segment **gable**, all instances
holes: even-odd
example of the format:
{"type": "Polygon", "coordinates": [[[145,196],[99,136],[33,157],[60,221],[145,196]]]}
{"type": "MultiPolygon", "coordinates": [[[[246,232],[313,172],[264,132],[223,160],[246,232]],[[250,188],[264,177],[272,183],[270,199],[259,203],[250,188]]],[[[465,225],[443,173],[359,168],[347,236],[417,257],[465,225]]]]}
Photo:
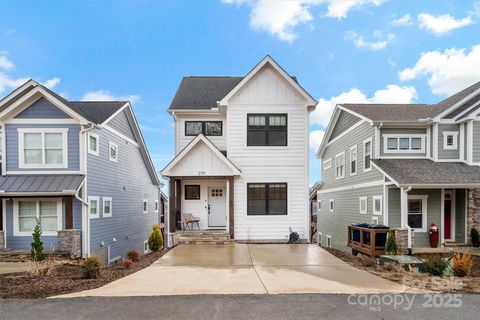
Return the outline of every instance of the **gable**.
{"type": "Polygon", "coordinates": [[[14,117],[20,119],[71,119],[71,117],[48,100],[43,97],[41,97],[24,110],[14,117]]]}
{"type": "Polygon", "coordinates": [[[354,115],[350,113],[343,111],[341,111],[336,122],[328,141],[331,141],[344,132],[353,125],[357,122],[361,120],[361,119],[354,115]]]}
{"type": "Polygon", "coordinates": [[[109,126],[120,132],[124,135],[137,142],[138,142],[135,135],[133,130],[127,117],[126,111],[122,109],[122,111],[118,113],[115,117],[111,119],[108,123],[109,126]]]}
{"type": "Polygon", "coordinates": [[[266,64],[234,94],[231,100],[231,103],[253,102],[256,103],[266,103],[277,102],[303,104],[306,102],[304,97],[276,70],[270,65],[270,64],[266,64]]]}
{"type": "MultiPolygon", "coordinates": [[[[453,119],[455,118],[469,109],[480,102],[480,93],[479,93],[470,99],[453,110],[444,117],[444,118],[449,119],[453,119]]],[[[465,113],[465,115],[467,115],[474,111],[472,109],[465,113]]]]}

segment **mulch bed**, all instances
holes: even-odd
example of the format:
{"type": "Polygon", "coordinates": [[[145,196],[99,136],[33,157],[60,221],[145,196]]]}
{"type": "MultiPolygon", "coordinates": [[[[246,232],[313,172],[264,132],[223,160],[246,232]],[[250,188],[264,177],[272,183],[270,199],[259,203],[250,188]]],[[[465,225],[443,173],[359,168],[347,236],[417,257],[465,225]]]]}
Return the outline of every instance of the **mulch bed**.
{"type": "Polygon", "coordinates": [[[100,277],[96,279],[83,279],[83,269],[79,265],[80,261],[71,261],[54,266],[47,276],[36,276],[28,272],[5,274],[0,275],[0,298],[42,298],[97,288],[111,282],[147,267],[157,260],[167,252],[167,250],[162,251],[150,253],[140,257],[140,260],[134,263],[131,269],[126,269],[121,263],[103,268],[100,277]]]}
{"type": "Polygon", "coordinates": [[[340,259],[356,268],[364,270],[381,277],[401,284],[419,284],[417,288],[440,292],[463,293],[480,293],[480,257],[473,256],[474,265],[470,276],[461,278],[457,277],[442,277],[432,276],[426,273],[405,271],[397,265],[393,264],[380,265],[377,261],[367,257],[360,256],[355,256],[349,253],[339,250],[325,247],[323,248],[340,259]]]}

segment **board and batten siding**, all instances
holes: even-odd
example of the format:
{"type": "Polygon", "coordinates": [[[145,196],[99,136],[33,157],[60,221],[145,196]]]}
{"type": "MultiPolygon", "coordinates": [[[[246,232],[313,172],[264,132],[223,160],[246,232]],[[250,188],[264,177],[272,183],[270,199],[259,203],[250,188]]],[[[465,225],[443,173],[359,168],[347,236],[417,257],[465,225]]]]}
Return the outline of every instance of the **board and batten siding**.
{"type": "Polygon", "coordinates": [[[317,215],[317,224],[318,232],[322,233],[323,239],[323,245],[326,245],[326,235],[331,236],[331,247],[337,249],[347,251],[352,250],[347,246],[348,234],[348,226],[354,223],[372,223],[374,217],[378,217],[378,224],[384,224],[383,215],[373,215],[373,196],[383,196],[383,185],[378,186],[359,188],[348,190],[329,192],[323,192],[320,190],[317,194],[317,199],[321,201],[321,209],[317,215]],[[360,197],[367,197],[367,214],[360,214],[360,197]],[[334,212],[330,212],[329,207],[329,201],[333,199],[335,208],[334,212]]]}
{"type": "Polygon", "coordinates": [[[426,156],[427,139],[429,138],[427,135],[427,130],[424,128],[381,128],[380,131],[380,153],[381,157],[387,157],[391,156],[408,158],[415,157],[422,157],[426,156]],[[421,152],[412,153],[408,152],[409,153],[401,152],[394,152],[384,153],[384,147],[386,142],[384,137],[385,133],[387,135],[425,135],[425,139],[424,144],[425,152],[421,153],[421,152]]]}
{"type": "Polygon", "coordinates": [[[196,136],[185,136],[185,121],[222,121],[222,136],[206,136],[218,149],[223,151],[226,150],[227,141],[226,140],[226,117],[224,113],[218,114],[176,114],[175,129],[175,135],[176,143],[175,154],[177,154],[185,148],[196,136]]]}
{"type": "Polygon", "coordinates": [[[158,223],[158,214],[154,210],[155,200],[159,200],[159,188],[153,184],[141,153],[139,147],[128,142],[107,130],[92,130],[99,135],[99,156],[87,154],[87,190],[88,196],[99,196],[99,218],[90,220],[90,248],[91,254],[105,246],[110,246],[110,260],[126,256],[128,250],[136,249],[143,254],[144,244],[154,223],[158,223]],[[112,197],[112,217],[103,217],[103,197],[112,197]],[[118,145],[118,162],[110,161],[108,155],[110,141],[118,145]],[[143,215],[143,199],[148,200],[148,213],[143,215]]]}
{"type": "Polygon", "coordinates": [[[129,121],[125,110],[123,110],[108,122],[107,125],[120,132],[121,133],[134,141],[138,141],[137,140],[134,133],[129,121]]]}
{"type": "Polygon", "coordinates": [[[308,150],[309,146],[308,133],[309,122],[305,99],[275,70],[267,64],[251,78],[228,102],[226,127],[228,139],[227,152],[228,157],[242,172],[242,177],[235,177],[234,184],[235,188],[234,197],[235,240],[280,240],[285,241],[288,237],[290,227],[299,234],[302,239],[308,239],[309,235],[308,173],[308,150]],[[281,147],[258,146],[252,147],[247,147],[247,117],[248,113],[268,113],[287,114],[288,132],[288,145],[281,147]],[[256,216],[247,216],[247,183],[272,182],[287,183],[288,215],[256,216]]]}
{"type": "Polygon", "coordinates": [[[442,159],[459,160],[460,158],[460,126],[457,124],[438,124],[438,159],[442,159]],[[457,132],[457,149],[444,149],[444,132],[457,132]]]}
{"type": "Polygon", "coordinates": [[[71,119],[71,117],[52,103],[43,97],[36,101],[24,110],[14,117],[17,119],[71,119]]]}
{"type": "Polygon", "coordinates": [[[348,112],[342,110],[340,113],[330,136],[329,141],[331,141],[344,132],[356,123],[361,120],[361,119],[354,115],[348,112]]]}
{"type": "Polygon", "coordinates": [[[53,171],[79,171],[80,165],[79,134],[81,129],[79,124],[14,124],[6,123],[4,133],[6,141],[6,171],[53,171]],[[23,168],[19,168],[19,134],[17,129],[21,128],[68,128],[68,134],[67,140],[68,146],[68,168],[37,168],[33,169],[23,168]]]}

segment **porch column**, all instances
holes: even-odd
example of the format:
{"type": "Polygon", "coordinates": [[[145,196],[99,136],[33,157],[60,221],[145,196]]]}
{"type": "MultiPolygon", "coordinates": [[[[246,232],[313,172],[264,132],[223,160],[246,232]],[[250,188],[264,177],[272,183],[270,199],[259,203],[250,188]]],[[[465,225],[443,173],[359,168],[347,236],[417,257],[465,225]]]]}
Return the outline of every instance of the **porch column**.
{"type": "MultiPolygon", "coordinates": [[[[181,181],[180,179],[176,179],[176,202],[175,221],[175,225],[177,224],[176,215],[178,213],[180,213],[180,220],[181,218],[181,206],[182,194],[181,181]]],[[[177,229],[176,227],[175,231],[177,229]]]]}
{"type": "Polygon", "coordinates": [[[228,178],[229,201],[229,227],[230,239],[234,240],[234,177],[232,176],[228,178]]]}
{"type": "Polygon", "coordinates": [[[65,202],[65,229],[73,229],[73,197],[71,196],[64,198],[65,202]]]}
{"type": "Polygon", "coordinates": [[[175,179],[173,178],[169,178],[169,220],[168,218],[169,228],[170,232],[175,232],[176,230],[176,220],[175,216],[176,208],[176,203],[175,190],[176,192],[175,183],[175,179]]]}
{"type": "Polygon", "coordinates": [[[400,188],[400,211],[401,215],[400,226],[401,228],[405,228],[407,226],[408,222],[408,192],[409,190],[404,188],[400,188]]]}

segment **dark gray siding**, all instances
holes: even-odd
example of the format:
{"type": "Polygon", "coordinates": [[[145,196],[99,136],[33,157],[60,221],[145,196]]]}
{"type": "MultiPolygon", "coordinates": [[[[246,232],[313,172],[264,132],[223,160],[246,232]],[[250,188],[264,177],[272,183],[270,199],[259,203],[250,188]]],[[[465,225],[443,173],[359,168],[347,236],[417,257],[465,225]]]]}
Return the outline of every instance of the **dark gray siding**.
{"type": "Polygon", "coordinates": [[[149,174],[145,165],[139,148],[125,141],[109,131],[105,130],[95,131],[99,136],[100,140],[99,156],[87,154],[87,188],[89,196],[98,196],[101,204],[103,197],[112,197],[112,217],[103,218],[103,208],[100,204],[99,219],[91,219],[90,252],[100,249],[102,241],[105,246],[110,246],[110,258],[124,257],[129,249],[136,249],[143,253],[143,245],[153,225],[158,222],[158,214],[154,212],[154,201],[159,199],[159,191],[157,186],[153,185],[149,174]],[[108,159],[108,147],[110,140],[118,145],[118,162],[113,162],[108,159]],[[148,199],[148,214],[143,214],[143,199],[148,199]]]}
{"type": "Polygon", "coordinates": [[[6,146],[7,171],[52,171],[52,170],[59,171],[78,171],[80,166],[79,155],[79,139],[80,125],[72,124],[44,124],[40,125],[30,124],[5,124],[6,146]],[[56,169],[44,168],[46,169],[20,169],[19,166],[19,157],[18,159],[19,151],[18,149],[19,145],[18,128],[68,128],[68,168],[56,169]]]}
{"type": "Polygon", "coordinates": [[[137,141],[134,134],[131,126],[129,121],[128,120],[125,109],[123,110],[115,117],[106,124],[117,130],[131,139],[135,141],[137,141]]]}
{"type": "Polygon", "coordinates": [[[461,243],[465,242],[465,228],[466,206],[466,189],[456,189],[455,192],[455,241],[461,243]]]}
{"type": "Polygon", "coordinates": [[[459,142],[460,136],[460,126],[457,124],[438,124],[438,159],[460,159],[460,140],[459,142]],[[444,149],[444,132],[458,132],[457,139],[458,137],[457,144],[457,150],[444,149]]]}
{"type": "MultiPolygon", "coordinates": [[[[407,158],[415,156],[426,156],[426,141],[425,142],[425,153],[403,153],[399,152],[393,153],[384,153],[384,139],[383,134],[421,134],[426,135],[426,131],[426,129],[418,128],[382,128],[380,131],[380,152],[381,156],[389,157],[387,156],[403,157],[407,158]]],[[[426,140],[429,137],[426,136],[426,140]]]]}
{"type": "Polygon", "coordinates": [[[15,118],[34,119],[56,119],[71,118],[70,116],[46,99],[42,97],[16,116],[15,118]]]}
{"type": "Polygon", "coordinates": [[[340,113],[339,118],[338,118],[329,140],[330,141],[337,137],[338,136],[349,128],[356,123],[361,120],[361,119],[355,116],[350,113],[344,111],[340,111],[340,113]]]}

